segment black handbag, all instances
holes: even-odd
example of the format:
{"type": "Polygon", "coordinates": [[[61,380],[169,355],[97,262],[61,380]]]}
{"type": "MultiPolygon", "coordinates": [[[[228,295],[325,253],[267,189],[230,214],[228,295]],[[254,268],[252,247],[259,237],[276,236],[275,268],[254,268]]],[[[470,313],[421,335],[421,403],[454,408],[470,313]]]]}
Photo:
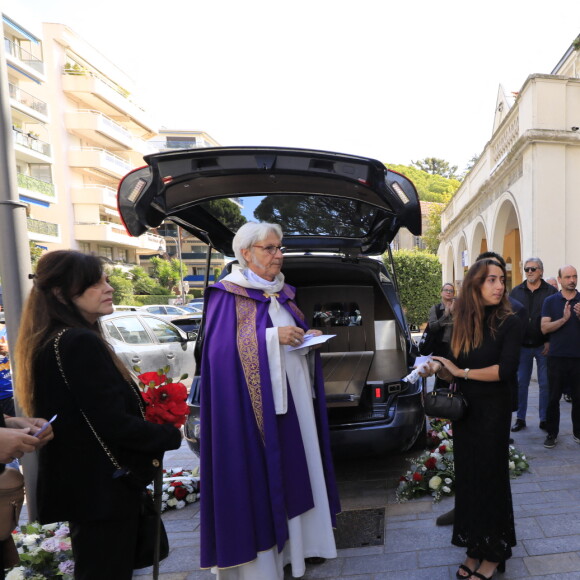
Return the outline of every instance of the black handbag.
{"type": "Polygon", "coordinates": [[[464,417],[468,408],[468,404],[463,394],[457,390],[456,386],[453,382],[448,389],[434,389],[430,392],[424,394],[424,409],[427,416],[446,419],[453,421],[457,421],[464,417]]]}
{"type": "Polygon", "coordinates": [[[149,493],[145,492],[142,495],[140,509],[136,548],[133,564],[135,569],[145,568],[154,565],[155,545],[156,541],[157,527],[160,523],[159,544],[159,561],[168,557],[169,553],[169,544],[167,534],[162,519],[161,521],[154,504],[153,499],[149,493]]]}

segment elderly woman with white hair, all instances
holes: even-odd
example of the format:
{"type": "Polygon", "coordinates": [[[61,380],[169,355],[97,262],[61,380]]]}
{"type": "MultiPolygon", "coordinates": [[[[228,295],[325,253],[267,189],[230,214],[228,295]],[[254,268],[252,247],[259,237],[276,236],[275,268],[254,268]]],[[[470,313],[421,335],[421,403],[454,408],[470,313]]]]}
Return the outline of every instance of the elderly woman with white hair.
{"type": "Polygon", "coordinates": [[[337,556],[333,533],[339,505],[331,458],[320,356],[313,347],[301,346],[307,334],[320,334],[320,330],[310,330],[294,300],[295,289],[285,283],[281,269],[283,261],[282,229],[276,224],[250,222],[241,227],[234,238],[233,247],[241,268],[231,273],[206,291],[207,306],[201,372],[201,471],[203,492],[201,496],[201,567],[211,569],[221,580],[274,580],[284,578],[284,566],[291,564],[293,578],[304,576],[306,563],[315,563],[337,556]]]}

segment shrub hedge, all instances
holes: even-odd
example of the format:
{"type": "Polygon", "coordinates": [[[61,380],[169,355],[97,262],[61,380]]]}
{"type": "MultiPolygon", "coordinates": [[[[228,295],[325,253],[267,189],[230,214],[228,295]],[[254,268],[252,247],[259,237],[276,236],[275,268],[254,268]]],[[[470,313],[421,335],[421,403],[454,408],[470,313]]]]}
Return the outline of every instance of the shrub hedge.
{"type": "MultiPolygon", "coordinates": [[[[156,304],[169,304],[169,301],[179,297],[173,294],[169,295],[144,295],[120,294],[118,299],[114,303],[121,305],[142,306],[156,304]]],[[[186,302],[187,302],[194,298],[202,297],[203,293],[203,289],[191,289],[186,296],[186,302]]]]}
{"type": "MultiPolygon", "coordinates": [[[[428,252],[416,250],[398,250],[393,252],[393,257],[400,293],[402,306],[405,311],[408,324],[419,326],[428,321],[428,314],[431,306],[440,302],[440,291],[442,276],[442,268],[437,256],[428,252]]],[[[386,269],[390,268],[386,262],[386,269]]]]}

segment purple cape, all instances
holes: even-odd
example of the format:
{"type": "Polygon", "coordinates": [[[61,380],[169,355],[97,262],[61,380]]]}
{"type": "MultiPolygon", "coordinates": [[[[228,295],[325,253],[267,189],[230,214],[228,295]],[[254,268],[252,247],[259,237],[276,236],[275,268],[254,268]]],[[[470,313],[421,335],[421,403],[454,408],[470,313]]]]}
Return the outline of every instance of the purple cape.
{"type": "MultiPolygon", "coordinates": [[[[206,293],[207,307],[201,374],[201,465],[201,567],[230,567],[253,561],[258,553],[276,546],[280,552],[288,538],[287,520],[305,512],[314,507],[305,454],[293,400],[288,387],[288,412],[283,415],[275,415],[266,344],[266,329],[273,326],[268,313],[270,301],[260,290],[246,289],[226,281],[211,286],[206,293]]],[[[340,507],[330,452],[327,416],[320,355],[316,351],[315,391],[317,397],[313,401],[332,520],[334,527],[340,507]]],[[[307,330],[302,314],[294,302],[294,288],[286,285],[279,295],[279,303],[294,317],[296,326],[307,330]]]]}

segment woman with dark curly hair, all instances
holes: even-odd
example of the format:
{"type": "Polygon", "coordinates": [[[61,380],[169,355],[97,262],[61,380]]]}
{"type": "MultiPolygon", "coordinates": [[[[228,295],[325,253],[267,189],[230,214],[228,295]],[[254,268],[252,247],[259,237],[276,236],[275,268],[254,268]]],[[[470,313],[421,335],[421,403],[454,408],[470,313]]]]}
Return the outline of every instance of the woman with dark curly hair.
{"type": "Polygon", "coordinates": [[[483,580],[491,578],[496,570],[502,571],[516,543],[509,473],[509,444],[511,413],[511,383],[518,367],[522,328],[520,319],[512,312],[505,286],[506,268],[493,258],[476,261],[466,274],[461,293],[454,306],[454,324],[449,358],[434,356],[428,374],[437,374],[444,380],[455,383],[468,401],[468,410],[463,418],[453,423],[454,454],[456,478],[455,518],[452,540],[453,545],[467,548],[465,560],[456,573],[458,579],[483,580]]]}
{"type": "Polygon", "coordinates": [[[46,417],[58,416],[53,424],[54,439],[40,451],[37,493],[39,519],[42,524],[69,521],[75,565],[75,580],[131,580],[133,573],[139,512],[146,485],[151,482],[165,450],[178,448],[181,441],[180,431],[172,425],[159,425],[145,421],[143,399],[128,372],[102,337],[98,323],[99,317],[113,312],[113,291],[99,258],[74,251],[60,250],[45,254],[38,262],[33,288],[24,308],[16,350],[16,398],[27,414],[37,413],[46,417]],[[116,468],[105,446],[121,468],[116,468]],[[64,471],[74,469],[74,477],[64,471]]]}

